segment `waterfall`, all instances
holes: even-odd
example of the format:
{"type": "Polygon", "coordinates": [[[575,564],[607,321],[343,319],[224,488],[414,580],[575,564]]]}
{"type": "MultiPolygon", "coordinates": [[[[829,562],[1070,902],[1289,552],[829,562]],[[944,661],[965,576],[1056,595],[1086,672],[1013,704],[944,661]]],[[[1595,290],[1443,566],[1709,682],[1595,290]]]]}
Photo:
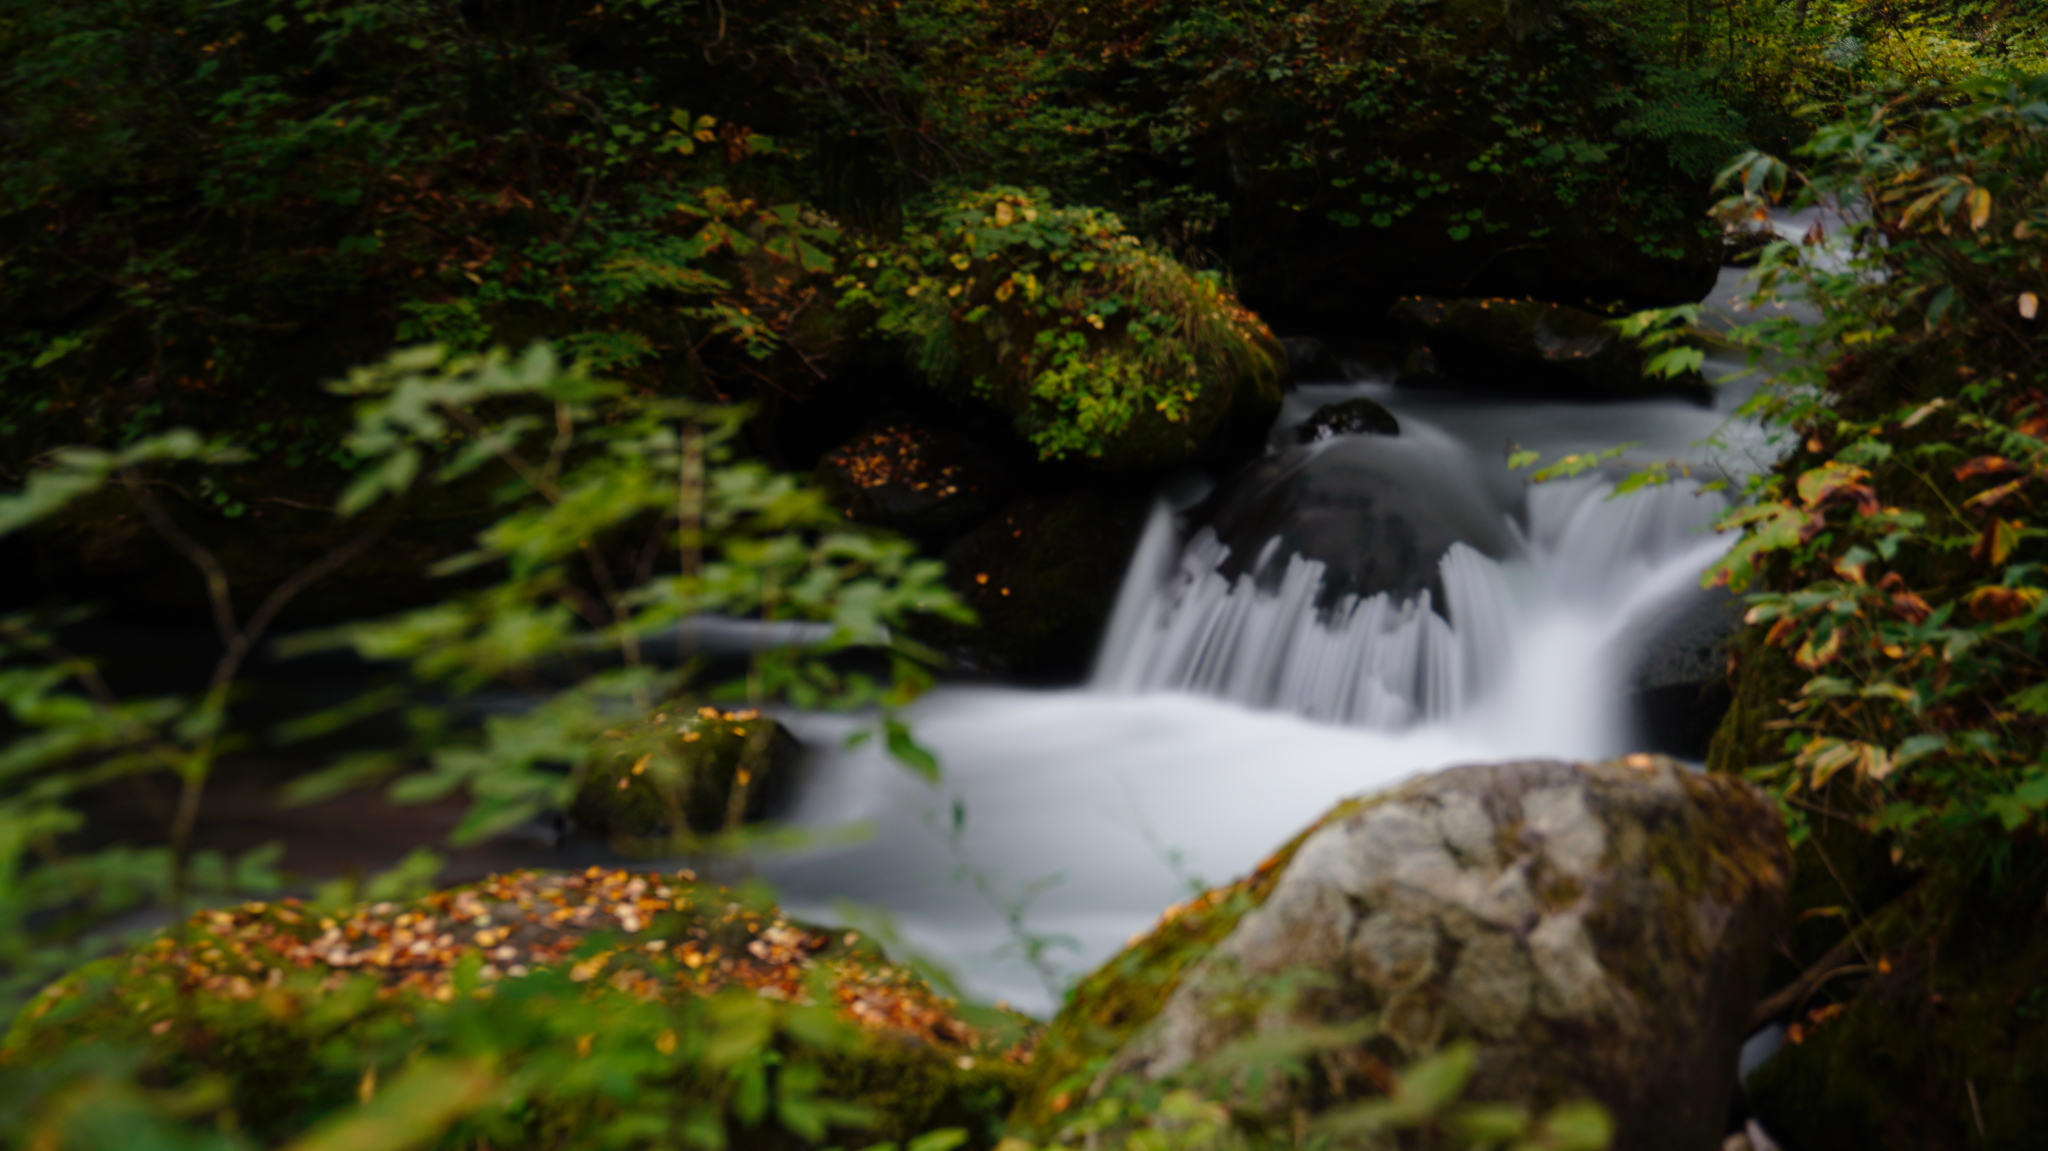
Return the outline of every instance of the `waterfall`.
{"type": "MultiPolygon", "coordinates": [[[[1318,609],[1327,565],[1298,555],[1287,556],[1277,592],[1262,592],[1250,572],[1229,580],[1220,570],[1230,551],[1205,527],[1189,543],[1166,585],[1125,590],[1093,682],[1099,690],[1125,693],[1182,690],[1327,721],[1388,729],[1448,718],[1469,702],[1489,665],[1510,640],[1504,628],[1509,592],[1498,565],[1468,546],[1453,545],[1439,564],[1449,609],[1462,622],[1455,629],[1435,609],[1430,590],[1401,602],[1388,593],[1344,596],[1333,611],[1318,609]]],[[[1134,568],[1130,580],[1145,581],[1150,573],[1134,568]]]]}
{"type": "MultiPolygon", "coordinates": [[[[1499,561],[1462,542],[1450,545],[1435,565],[1443,611],[1427,588],[1405,599],[1390,592],[1345,596],[1326,606],[1327,563],[1282,551],[1275,536],[1234,579],[1225,570],[1232,551],[1210,526],[1200,527],[1169,563],[1175,519],[1163,504],[1155,509],[1115,609],[1092,682],[1095,690],[1119,694],[1182,691],[1329,722],[1386,730],[1449,720],[1493,699],[1532,631],[1544,630],[1550,662],[1575,652],[1611,665],[1628,660],[1625,625],[1646,610],[1683,592],[1720,547],[1705,532],[1726,502],[1688,482],[1615,499],[1613,483],[1596,478],[1535,486],[1528,494],[1525,525],[1503,518],[1521,541],[1520,555],[1499,561]],[[1570,637],[1560,645],[1558,631],[1568,621],[1570,637]]],[[[1612,728],[1618,715],[1585,715],[1580,728],[1612,728]]]]}
{"type": "Polygon", "coordinates": [[[1380,383],[1303,384],[1291,392],[1269,455],[1208,499],[1160,504],[1138,542],[1089,684],[1064,690],[942,686],[906,711],[918,740],[938,755],[945,775],[931,786],[892,762],[874,739],[848,746],[858,720],[812,715],[786,717],[814,752],[789,821],[816,830],[863,828],[866,834],[758,863],[794,915],[868,924],[896,947],[952,970],[968,993],[1046,1015],[1064,983],[1095,966],[1196,886],[1237,877],[1340,798],[1459,763],[1538,757],[1586,758],[1633,749],[1625,698],[1670,621],[1699,607],[1726,608],[1697,586],[1700,574],[1731,541],[1705,530],[1726,502],[1699,481],[1753,471],[1774,453],[1757,428],[1720,411],[1662,399],[1592,405],[1404,393],[1380,383]],[[1504,464],[1509,445],[1555,458],[1631,442],[1631,458],[1677,462],[1689,478],[1617,498],[1611,473],[1533,486],[1504,464]],[[1287,429],[1322,404],[1365,394],[1393,409],[1403,428],[1396,439],[1295,447],[1287,429]]]}

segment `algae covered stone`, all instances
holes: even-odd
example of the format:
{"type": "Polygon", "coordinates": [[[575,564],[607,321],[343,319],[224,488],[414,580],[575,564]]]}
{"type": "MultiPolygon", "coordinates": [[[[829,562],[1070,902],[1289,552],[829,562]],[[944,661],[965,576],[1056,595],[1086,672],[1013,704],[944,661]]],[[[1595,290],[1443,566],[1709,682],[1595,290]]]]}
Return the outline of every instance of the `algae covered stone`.
{"type": "Polygon", "coordinates": [[[414,901],[322,910],[291,899],[205,911],[148,944],[90,965],[46,989],[17,1019],[0,1046],[0,1063],[58,1065],[85,1047],[133,1051],[153,1082],[226,1084],[225,1117],[267,1146],[329,1121],[430,1069],[458,1069],[485,1089],[436,1120],[449,1130],[437,1145],[551,1149],[607,1145],[607,1129],[688,1130],[692,1146],[809,1146],[906,1138],[935,1128],[961,1127],[988,1143],[1021,1075],[1032,1030],[1027,1020],[960,1006],[884,956],[860,934],[787,920],[773,905],[682,873],[665,874],[591,868],[581,873],[512,872],[414,901]]]}
{"type": "Polygon", "coordinates": [[[1537,1111],[1579,1098],[1598,1101],[1614,1116],[1617,1149],[1716,1146],[1734,1080],[1735,1064],[1789,877],[1790,856],[1776,809],[1745,782],[1697,774],[1664,757],[1633,756],[1603,763],[1526,762],[1453,768],[1336,808],[1246,881],[1211,893],[1178,912],[1081,986],[1048,1034],[1034,1089],[1018,1116],[1041,1122],[1118,1076],[1172,1079],[1251,1037],[1369,1023],[1368,1037],[1319,1050],[1306,1080],[1265,1082],[1236,1105],[1278,1121],[1382,1093],[1394,1069],[1458,1040],[1477,1044],[1467,1099],[1512,1103],[1537,1111]]]}
{"type": "Polygon", "coordinates": [[[1109,469],[1135,470],[1176,465],[1194,459],[1215,435],[1267,424],[1278,407],[1287,353],[1260,319],[1243,306],[1218,272],[1192,269],[1127,230],[1118,216],[1095,208],[1057,204],[1042,190],[999,186],[958,195],[916,219],[897,243],[868,252],[841,282],[848,305],[873,307],[879,331],[906,343],[919,367],[938,385],[961,384],[1011,417],[1015,430],[1047,459],[1082,458],[1109,469]]]}
{"type": "Polygon", "coordinates": [[[570,812],[580,825],[623,842],[666,840],[689,834],[708,835],[760,820],[793,771],[802,748],[781,724],[751,708],[727,709],[705,706],[664,709],[650,713],[639,726],[612,732],[578,784],[570,812]]]}

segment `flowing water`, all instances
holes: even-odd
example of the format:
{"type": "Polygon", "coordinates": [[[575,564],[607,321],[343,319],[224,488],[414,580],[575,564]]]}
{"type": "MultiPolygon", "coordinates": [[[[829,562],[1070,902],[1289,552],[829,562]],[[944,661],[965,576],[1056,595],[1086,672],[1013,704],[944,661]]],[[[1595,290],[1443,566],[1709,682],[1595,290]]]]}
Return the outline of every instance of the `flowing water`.
{"type": "Polygon", "coordinates": [[[1700,482],[1762,467],[1773,453],[1753,426],[1730,418],[1727,399],[1709,409],[1674,399],[1592,405],[1404,392],[1381,380],[1305,384],[1292,392],[1275,430],[1275,451],[1198,511],[1162,501],[1138,546],[1090,685],[1061,691],[942,687],[910,711],[918,738],[941,756],[944,780],[929,787],[870,745],[842,749],[851,721],[795,716],[798,731],[817,749],[792,819],[815,830],[863,826],[867,837],[761,863],[794,913],[868,923],[954,973],[969,994],[1046,1014],[1064,984],[1112,954],[1174,901],[1243,873],[1338,799],[1456,763],[1539,756],[1586,758],[1632,749],[1626,694],[1669,642],[1670,622],[1718,604],[1698,577],[1729,542],[1706,529],[1725,504],[1700,482]],[[1627,460],[1678,460],[1691,472],[1683,482],[1612,499],[1613,471],[1533,487],[1505,465],[1512,446],[1553,458],[1625,444],[1627,460]],[[1293,447],[1292,428],[1322,404],[1362,395],[1377,399],[1401,420],[1399,438],[1352,437],[1293,447]],[[1361,532],[1393,547],[1447,524],[1462,525],[1438,562],[1407,571],[1358,554],[1361,532]]]}

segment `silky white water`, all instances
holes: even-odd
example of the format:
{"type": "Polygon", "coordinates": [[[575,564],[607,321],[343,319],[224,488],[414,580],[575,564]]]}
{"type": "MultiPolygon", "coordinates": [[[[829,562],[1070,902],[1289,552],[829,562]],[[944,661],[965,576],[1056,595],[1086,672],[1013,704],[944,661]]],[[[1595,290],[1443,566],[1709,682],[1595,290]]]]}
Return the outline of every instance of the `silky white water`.
{"type": "Polygon", "coordinates": [[[908,711],[918,739],[941,757],[943,781],[927,786],[870,743],[843,748],[855,721],[805,715],[791,720],[815,753],[791,819],[809,829],[864,827],[865,839],[760,862],[793,914],[893,931],[897,945],[952,971],[968,994],[1045,1015],[1065,987],[1194,890],[1241,875],[1338,799],[1454,764],[1542,756],[1585,758],[1631,750],[1624,695],[1661,622],[1700,598],[1699,575],[1730,542],[1707,529],[1724,504],[1692,481],[1617,498],[1599,476],[1532,487],[1504,465],[1508,441],[1556,456],[1636,441],[1632,457],[1681,460],[1702,477],[1743,471],[1767,461],[1770,447],[1721,411],[1665,400],[1595,406],[1414,396],[1368,382],[1300,387],[1290,398],[1282,429],[1330,400],[1371,393],[1397,413],[1408,445],[1433,445],[1496,499],[1516,546],[1500,559],[1455,546],[1441,560],[1449,620],[1425,602],[1366,596],[1318,606],[1322,564],[1273,553],[1268,580],[1218,575],[1227,547],[1162,505],[1136,550],[1091,686],[1059,691],[941,687],[908,711]]]}

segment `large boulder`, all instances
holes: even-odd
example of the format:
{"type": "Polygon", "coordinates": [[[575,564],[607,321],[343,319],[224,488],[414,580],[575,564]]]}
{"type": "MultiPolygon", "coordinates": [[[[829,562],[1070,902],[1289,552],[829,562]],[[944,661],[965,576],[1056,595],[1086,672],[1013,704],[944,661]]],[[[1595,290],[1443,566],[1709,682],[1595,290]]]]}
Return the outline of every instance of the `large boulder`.
{"type": "Polygon", "coordinates": [[[1381,593],[1406,601],[1429,589],[1439,610],[1447,604],[1439,568],[1446,551],[1460,542],[1498,560],[1517,554],[1520,545],[1508,527],[1507,510],[1485,490],[1478,461],[1460,445],[1418,433],[1402,435],[1341,435],[1290,448],[1257,461],[1234,480],[1209,522],[1218,539],[1231,550],[1222,570],[1230,580],[1249,573],[1263,587],[1277,586],[1292,555],[1325,564],[1320,600],[1326,607],[1351,594],[1362,598],[1381,593]]]}
{"type": "Polygon", "coordinates": [[[1255,447],[1281,403],[1280,383],[1289,356],[1261,320],[1242,306],[1220,273],[1192,268],[1127,229],[1119,217],[1099,209],[1055,203],[1043,190],[998,186],[945,200],[911,220],[897,242],[873,246],[844,281],[847,303],[870,307],[877,330],[901,341],[932,383],[977,396],[1004,413],[1044,459],[1083,459],[1102,469],[1130,471],[1170,467],[1215,454],[1209,442],[1219,436],[1239,457],[1255,447]]]}
{"type": "Polygon", "coordinates": [[[290,899],[203,911],[148,943],[88,965],[43,990],[0,1037],[0,1064],[61,1068],[100,1045],[137,1060],[148,1083],[203,1083],[223,1122],[263,1146],[277,1146],[379,1097],[405,1098],[408,1068],[469,1067],[488,1090],[425,1115],[400,1112],[419,1128],[414,1147],[461,1115],[472,1127],[436,1145],[559,1149],[565,1130],[622,1128],[692,1130],[697,1144],[800,1150],[858,1138],[903,1140],[936,1127],[961,1126],[986,1146],[1021,1074],[1032,1024],[1011,1014],[960,1007],[859,934],[792,921],[749,894],[700,881],[692,871],[665,874],[591,868],[579,873],[511,872],[409,901],[321,907],[290,899]],[[769,1067],[778,1067],[776,1107],[745,1101],[750,1089],[765,1095],[769,1067]]]}
{"type": "Polygon", "coordinates": [[[1697,774],[1664,757],[1637,755],[1602,763],[1526,762],[1454,768],[1336,808],[1248,879],[1194,900],[1081,985],[1052,1027],[1020,1118],[1036,1122],[1063,1111],[1119,1073],[1168,1080],[1246,1038],[1378,1020],[1368,1037],[1322,1048],[1306,1078],[1261,1084],[1236,1107],[1282,1119],[1377,1095],[1391,1082],[1390,1069],[1460,1039],[1478,1047],[1467,1098],[1543,1108],[1578,1097],[1598,1101],[1614,1116],[1617,1149],[1706,1149],[1718,1146],[1745,1035],[1790,876],[1790,851],[1776,810],[1757,790],[1733,778],[1697,774]]]}
{"type": "Polygon", "coordinates": [[[1086,674],[1140,535],[1153,495],[1150,485],[1102,482],[1076,489],[1023,496],[949,547],[944,555],[949,583],[979,621],[971,627],[925,617],[918,622],[919,638],[945,651],[963,671],[1000,675],[1035,683],[1071,683],[1086,674]]]}

